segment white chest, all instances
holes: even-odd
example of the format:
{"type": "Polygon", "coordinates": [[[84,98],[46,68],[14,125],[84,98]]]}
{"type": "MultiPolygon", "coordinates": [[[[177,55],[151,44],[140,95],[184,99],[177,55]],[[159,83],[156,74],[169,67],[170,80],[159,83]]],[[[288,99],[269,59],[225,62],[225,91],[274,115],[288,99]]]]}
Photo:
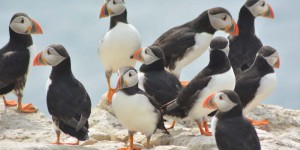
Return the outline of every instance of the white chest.
{"type": "Polygon", "coordinates": [[[119,23],[115,27],[106,33],[103,38],[100,42],[99,47],[99,54],[100,60],[106,70],[111,70],[114,72],[116,72],[118,68],[125,66],[134,66],[136,61],[132,59],[130,59],[130,56],[137,50],[141,47],[141,41],[139,33],[135,27],[129,24],[119,23]]]}
{"type": "Polygon", "coordinates": [[[147,97],[141,94],[137,94],[129,96],[122,92],[119,91],[114,94],[112,101],[112,107],[120,123],[126,128],[130,131],[142,132],[143,134],[150,135],[155,131],[158,122],[158,118],[159,116],[157,112],[155,112],[155,108],[149,101],[147,97]]]}
{"type": "Polygon", "coordinates": [[[35,49],[36,49],[34,44],[26,48],[29,50],[30,57],[29,61],[27,74],[28,73],[29,73],[33,64],[33,62],[35,55],[35,49]]]}
{"type": "Polygon", "coordinates": [[[249,112],[257,106],[272,93],[276,85],[277,79],[276,75],[275,73],[271,73],[266,75],[261,79],[259,88],[257,90],[256,95],[252,101],[244,108],[243,113],[245,114],[249,112]]]}
{"type": "Polygon", "coordinates": [[[175,72],[174,73],[179,75],[182,68],[189,64],[196,59],[202,55],[208,48],[211,41],[214,35],[203,32],[205,33],[197,33],[195,36],[195,45],[192,47],[188,48],[187,52],[186,52],[184,57],[180,60],[177,61],[175,65],[176,65],[176,67],[174,71],[171,72],[175,72]]]}
{"type": "Polygon", "coordinates": [[[138,81],[138,86],[141,90],[145,91],[144,85],[145,79],[144,73],[140,72],[138,73],[138,77],[139,83],[138,81]]]}
{"type": "Polygon", "coordinates": [[[221,74],[213,75],[212,78],[207,86],[201,92],[199,96],[199,99],[197,99],[194,105],[189,114],[189,116],[190,118],[195,120],[207,115],[213,111],[215,110],[213,110],[205,108],[202,107],[204,101],[206,97],[207,97],[211,94],[224,90],[234,90],[236,82],[236,79],[232,68],[226,72],[221,74]]]}

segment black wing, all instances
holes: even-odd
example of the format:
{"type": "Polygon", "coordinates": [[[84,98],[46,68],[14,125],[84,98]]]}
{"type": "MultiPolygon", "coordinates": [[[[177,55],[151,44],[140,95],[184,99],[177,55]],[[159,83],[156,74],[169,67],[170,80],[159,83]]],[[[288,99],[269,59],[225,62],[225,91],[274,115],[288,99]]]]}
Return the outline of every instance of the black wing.
{"type": "Polygon", "coordinates": [[[152,45],[154,46],[158,46],[163,50],[165,57],[166,62],[166,66],[170,67],[169,66],[172,59],[177,59],[183,56],[189,48],[195,45],[195,39],[196,31],[188,27],[184,27],[180,26],[169,30],[166,32],[155,41],[152,45]]]}
{"type": "Polygon", "coordinates": [[[215,135],[218,148],[221,150],[259,150],[261,149],[259,139],[255,130],[251,123],[250,123],[246,120],[242,118],[238,117],[239,118],[232,119],[225,121],[218,121],[218,125],[216,127],[216,131],[215,135]]]}
{"type": "Polygon", "coordinates": [[[23,77],[27,72],[28,70],[29,57],[29,52],[27,51],[3,51],[3,48],[0,53],[0,89],[5,87],[11,84],[16,81],[16,79],[23,77]]]}

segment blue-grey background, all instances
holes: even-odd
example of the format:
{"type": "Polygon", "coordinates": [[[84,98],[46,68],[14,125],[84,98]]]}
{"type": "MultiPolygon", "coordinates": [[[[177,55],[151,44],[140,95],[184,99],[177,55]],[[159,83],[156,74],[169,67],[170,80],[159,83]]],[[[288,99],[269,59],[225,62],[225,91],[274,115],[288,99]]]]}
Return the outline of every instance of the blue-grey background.
{"type": "MultiPolygon", "coordinates": [[[[97,52],[99,41],[109,28],[109,18],[99,19],[99,13],[104,0],[74,0],[70,1],[54,0],[2,0],[0,7],[0,47],[4,46],[7,42],[9,38],[8,27],[11,17],[17,12],[26,12],[40,24],[44,32],[44,35],[32,35],[38,52],[44,49],[51,44],[58,43],[64,45],[68,51],[71,57],[73,73],[85,86],[91,97],[93,106],[99,102],[101,95],[107,91],[107,86],[103,68],[99,60],[97,52]]],[[[281,59],[281,68],[276,71],[278,79],[278,83],[276,89],[268,99],[262,102],[266,104],[273,104],[293,109],[300,109],[300,91],[299,66],[300,60],[299,37],[300,18],[298,14],[300,1],[292,0],[268,0],[275,12],[275,20],[263,18],[256,18],[256,30],[264,45],[271,45],[279,51],[281,59]]],[[[142,38],[142,46],[146,46],[151,44],[165,31],[175,26],[180,25],[195,18],[206,9],[219,6],[226,8],[231,12],[235,20],[237,20],[239,10],[245,1],[241,0],[178,0],[125,0],[128,12],[128,21],[138,29],[142,38]]],[[[48,114],[46,103],[46,92],[45,85],[51,69],[50,67],[33,67],[27,83],[24,95],[24,102],[32,102],[43,112],[48,114]]],[[[201,70],[208,64],[208,50],[207,52],[183,70],[181,80],[190,80],[201,70]]],[[[116,86],[116,76],[113,76],[112,86],[116,86]]],[[[227,36],[221,32],[217,32],[217,35],[227,36]]],[[[8,98],[16,98],[11,93],[8,98]]]]}

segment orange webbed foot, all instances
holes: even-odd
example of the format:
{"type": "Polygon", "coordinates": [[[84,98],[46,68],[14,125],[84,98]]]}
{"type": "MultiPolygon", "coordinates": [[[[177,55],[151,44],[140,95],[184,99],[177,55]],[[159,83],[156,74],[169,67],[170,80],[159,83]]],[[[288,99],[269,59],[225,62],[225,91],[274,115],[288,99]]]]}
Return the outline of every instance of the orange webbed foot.
{"type": "Polygon", "coordinates": [[[269,120],[268,119],[257,121],[247,118],[247,120],[253,124],[254,125],[268,125],[269,124],[269,120]]]}
{"type": "Polygon", "coordinates": [[[128,147],[126,148],[125,146],[124,148],[120,148],[117,150],[141,150],[141,148],[132,148],[128,147]]]}
{"type": "Polygon", "coordinates": [[[186,87],[188,85],[189,81],[181,81],[181,83],[182,87],[186,87]]]}
{"type": "Polygon", "coordinates": [[[73,146],[78,145],[79,145],[79,141],[71,143],[65,143],[63,144],[70,145],[75,145],[73,146]]]}
{"type": "Polygon", "coordinates": [[[58,141],[54,142],[49,143],[51,144],[58,145],[62,145],[66,144],[58,141]]]}
{"type": "Polygon", "coordinates": [[[165,128],[168,130],[173,129],[175,125],[175,121],[172,121],[171,125],[170,126],[170,127],[165,128]]]}
{"type": "Polygon", "coordinates": [[[22,108],[17,110],[24,113],[33,113],[37,112],[37,109],[31,104],[24,104],[20,107],[22,108]]]}
{"type": "Polygon", "coordinates": [[[109,89],[108,93],[107,94],[107,100],[108,104],[111,104],[112,100],[112,98],[113,96],[116,91],[116,89],[109,89]]]}
{"type": "Polygon", "coordinates": [[[17,106],[17,102],[13,100],[4,100],[4,102],[5,106],[10,107],[17,106]]]}

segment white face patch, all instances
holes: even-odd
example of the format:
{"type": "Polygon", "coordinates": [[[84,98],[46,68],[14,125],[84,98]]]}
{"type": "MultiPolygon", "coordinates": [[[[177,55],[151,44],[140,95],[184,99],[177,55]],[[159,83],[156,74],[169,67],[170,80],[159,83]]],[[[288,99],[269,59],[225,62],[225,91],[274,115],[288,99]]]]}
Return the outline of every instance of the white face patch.
{"type": "Polygon", "coordinates": [[[231,109],[238,104],[234,103],[229,99],[227,95],[221,92],[217,93],[214,97],[213,100],[217,105],[218,109],[222,112],[226,112],[231,110],[231,109]]]}
{"type": "Polygon", "coordinates": [[[230,17],[227,13],[223,13],[212,15],[209,13],[208,12],[209,16],[209,19],[212,26],[214,28],[217,30],[225,30],[226,27],[231,27],[232,23],[232,20],[231,15],[230,17]]]}
{"type": "Polygon", "coordinates": [[[276,52],[271,55],[267,57],[264,57],[266,60],[270,65],[270,66],[274,67],[273,66],[277,63],[279,55],[278,52],[276,52]]]}
{"type": "Polygon", "coordinates": [[[141,52],[144,59],[144,63],[147,65],[151,64],[156,61],[160,59],[159,58],[155,56],[155,55],[152,51],[151,49],[147,48],[143,50],[141,51],[143,52],[141,52]]]}
{"type": "Polygon", "coordinates": [[[126,9],[125,4],[123,0],[108,0],[107,3],[107,9],[109,10],[110,14],[110,16],[114,16],[122,14],[126,9]]]}
{"type": "Polygon", "coordinates": [[[23,16],[19,16],[19,17],[14,18],[12,22],[10,24],[10,28],[15,32],[21,34],[30,34],[30,29],[28,29],[32,27],[32,24],[29,18],[23,16]]]}
{"type": "Polygon", "coordinates": [[[67,58],[62,56],[58,53],[57,52],[57,51],[51,47],[48,47],[47,49],[43,51],[42,55],[48,64],[52,66],[56,66],[66,59],[67,58]]]}
{"type": "Polygon", "coordinates": [[[128,71],[124,76],[123,74],[123,79],[124,83],[123,88],[125,88],[132,87],[138,83],[138,75],[136,71],[132,70],[128,71]]]}
{"type": "Polygon", "coordinates": [[[253,5],[249,7],[246,6],[246,8],[249,8],[248,9],[252,14],[254,17],[260,16],[263,15],[264,12],[268,10],[268,5],[264,0],[260,0],[254,4],[253,5]]]}

